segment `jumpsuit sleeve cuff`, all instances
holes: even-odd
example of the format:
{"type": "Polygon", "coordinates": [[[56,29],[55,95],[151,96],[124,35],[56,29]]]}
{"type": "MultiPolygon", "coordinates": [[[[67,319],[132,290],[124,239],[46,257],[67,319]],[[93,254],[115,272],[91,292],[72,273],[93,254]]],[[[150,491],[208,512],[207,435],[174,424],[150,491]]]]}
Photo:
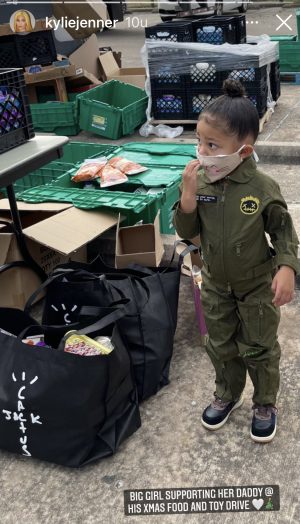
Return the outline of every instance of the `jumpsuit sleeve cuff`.
{"type": "Polygon", "coordinates": [[[300,260],[290,256],[282,254],[277,254],[277,263],[278,267],[284,266],[288,266],[292,268],[295,272],[296,275],[300,273],[300,260]]]}

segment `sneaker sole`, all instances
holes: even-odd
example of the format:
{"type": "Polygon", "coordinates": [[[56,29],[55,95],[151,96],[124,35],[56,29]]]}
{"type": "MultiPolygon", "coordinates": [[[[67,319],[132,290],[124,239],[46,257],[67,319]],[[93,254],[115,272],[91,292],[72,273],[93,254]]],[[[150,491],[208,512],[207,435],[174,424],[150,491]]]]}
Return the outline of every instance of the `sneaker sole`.
{"type": "Polygon", "coordinates": [[[276,428],[275,426],[273,433],[268,436],[264,437],[260,437],[255,435],[253,435],[251,428],[250,430],[250,436],[253,441],[259,443],[267,443],[272,441],[276,433],[276,428]]]}
{"type": "Polygon", "coordinates": [[[243,396],[242,395],[236,404],[235,404],[224,420],[219,423],[214,425],[210,425],[203,420],[203,418],[201,418],[201,422],[204,427],[209,430],[213,430],[212,431],[220,429],[227,421],[232,412],[238,408],[242,405],[244,400],[243,396]]]}

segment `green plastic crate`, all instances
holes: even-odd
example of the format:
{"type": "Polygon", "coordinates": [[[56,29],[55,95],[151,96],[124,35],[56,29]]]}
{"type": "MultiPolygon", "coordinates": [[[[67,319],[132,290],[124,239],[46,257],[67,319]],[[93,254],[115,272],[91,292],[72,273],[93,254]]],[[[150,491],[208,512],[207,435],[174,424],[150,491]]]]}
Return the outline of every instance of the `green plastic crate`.
{"type": "Polygon", "coordinates": [[[300,71],[300,41],[296,41],[292,42],[280,42],[279,45],[280,69],[280,72],[296,72],[300,71]]]}
{"type": "Polygon", "coordinates": [[[177,144],[175,145],[171,143],[126,143],[128,144],[123,144],[117,152],[118,156],[123,156],[127,159],[148,166],[172,166],[178,168],[182,171],[188,162],[196,158],[195,144],[177,144]]]}
{"type": "Polygon", "coordinates": [[[160,212],[160,227],[161,233],[166,234],[175,234],[175,229],[173,225],[173,216],[174,212],[173,207],[175,203],[179,200],[179,182],[165,189],[165,202],[162,206],[160,212]]]}
{"type": "MultiPolygon", "coordinates": [[[[121,192],[126,185],[139,186],[144,186],[145,188],[158,187],[168,187],[181,180],[181,170],[170,167],[159,167],[155,166],[154,168],[150,168],[144,172],[136,175],[128,176],[128,182],[112,186],[111,188],[121,192]]],[[[78,187],[78,183],[72,182],[71,179],[75,174],[78,169],[78,165],[74,168],[69,170],[68,173],[63,174],[57,178],[53,185],[64,187],[78,187]]]]}
{"type": "Polygon", "coordinates": [[[113,139],[117,139],[125,135],[132,133],[136,127],[145,122],[146,118],[146,110],[148,102],[148,98],[145,91],[135,86],[120,82],[116,80],[112,80],[76,96],[79,103],[79,118],[80,128],[105,137],[113,139]]]}
{"type": "MultiPolygon", "coordinates": [[[[273,35],[270,37],[272,41],[278,41],[279,47],[280,72],[295,72],[300,71],[300,49],[299,30],[298,26],[298,41],[297,39],[297,35],[273,35]]],[[[300,17],[297,17],[297,24],[300,23],[300,17]]]]}
{"type": "Polygon", "coordinates": [[[65,172],[72,168],[72,164],[68,164],[54,161],[48,164],[18,180],[14,184],[14,189],[17,195],[21,192],[29,188],[42,185],[47,185],[56,179],[65,172]]]}
{"type": "MultiPolygon", "coordinates": [[[[54,161],[48,164],[29,174],[24,177],[17,180],[13,185],[15,193],[17,198],[19,198],[20,194],[27,189],[42,185],[48,185],[69,170],[74,169],[74,165],[60,162],[54,161]]],[[[1,190],[6,196],[7,194],[6,188],[2,188],[1,190]]]]}
{"type": "Polygon", "coordinates": [[[33,124],[35,131],[46,132],[51,132],[58,135],[67,136],[77,135],[80,130],[78,118],[78,106],[76,102],[64,102],[50,101],[50,102],[35,104],[30,104],[33,124]]]}
{"type": "Polygon", "coordinates": [[[297,39],[297,35],[271,35],[270,38],[271,41],[285,42],[288,41],[294,41],[297,39]]]}
{"type": "Polygon", "coordinates": [[[115,151],[119,149],[119,146],[115,146],[108,144],[95,143],[77,142],[69,142],[64,146],[63,151],[63,155],[60,160],[60,162],[65,162],[70,163],[74,165],[87,159],[94,158],[100,156],[107,156],[112,155],[115,151]]]}
{"type": "MultiPolygon", "coordinates": [[[[70,170],[75,169],[77,164],[81,163],[86,159],[101,156],[109,156],[119,147],[106,144],[78,142],[70,142],[63,147],[64,154],[59,161],[53,161],[49,163],[37,170],[16,181],[14,184],[14,190],[19,198],[19,193],[26,189],[45,184],[48,184],[56,180],[62,175],[70,170]]],[[[6,196],[6,188],[0,189],[6,196]]]]}
{"type": "Polygon", "coordinates": [[[153,223],[157,212],[157,207],[156,202],[158,197],[155,195],[142,195],[116,191],[97,190],[69,188],[47,185],[49,186],[39,186],[26,190],[19,195],[19,200],[33,203],[50,202],[68,202],[81,209],[95,209],[104,207],[116,211],[121,212],[126,218],[123,225],[132,225],[142,220],[146,223],[153,223]]]}
{"type": "MultiPolygon", "coordinates": [[[[156,185],[148,186],[147,182],[142,184],[141,180],[137,180],[132,175],[127,183],[121,184],[104,189],[96,188],[91,191],[106,191],[110,193],[117,192],[122,192],[129,193],[135,198],[137,187],[142,186],[146,192],[151,187],[155,191],[152,195],[156,198],[152,208],[145,215],[145,212],[140,213],[139,219],[146,223],[153,221],[159,209],[160,211],[160,224],[161,232],[165,234],[175,234],[175,230],[172,223],[173,213],[173,206],[179,197],[179,186],[181,179],[180,173],[172,172],[172,183],[168,185],[168,174],[165,173],[165,168],[156,168],[152,170],[152,178],[157,175],[161,182],[160,187],[156,185]]],[[[87,191],[83,189],[84,183],[76,183],[72,182],[71,177],[75,174],[76,169],[63,174],[51,183],[51,187],[56,187],[68,189],[74,188],[87,191]]],[[[127,217],[127,225],[131,225],[137,221],[137,217],[125,214],[127,217]]],[[[145,176],[147,172],[140,175],[140,177],[145,176]]],[[[142,196],[148,196],[148,193],[142,194],[142,196]]]]}

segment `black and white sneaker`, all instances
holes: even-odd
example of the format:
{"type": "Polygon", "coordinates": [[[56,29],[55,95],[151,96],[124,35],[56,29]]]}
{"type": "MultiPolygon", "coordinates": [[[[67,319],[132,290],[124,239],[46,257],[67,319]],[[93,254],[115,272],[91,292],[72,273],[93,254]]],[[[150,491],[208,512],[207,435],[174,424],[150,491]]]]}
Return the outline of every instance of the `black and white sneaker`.
{"type": "Polygon", "coordinates": [[[263,443],[267,443],[271,441],[274,437],[276,433],[277,415],[278,411],[275,406],[264,406],[256,405],[253,407],[254,411],[250,433],[251,438],[256,442],[263,443]]]}
{"type": "Polygon", "coordinates": [[[230,414],[236,409],[242,405],[243,401],[243,395],[239,399],[235,401],[231,401],[227,402],[217,397],[215,399],[204,411],[202,415],[201,421],[204,427],[210,430],[216,430],[220,428],[225,424],[228,419],[230,414]]]}

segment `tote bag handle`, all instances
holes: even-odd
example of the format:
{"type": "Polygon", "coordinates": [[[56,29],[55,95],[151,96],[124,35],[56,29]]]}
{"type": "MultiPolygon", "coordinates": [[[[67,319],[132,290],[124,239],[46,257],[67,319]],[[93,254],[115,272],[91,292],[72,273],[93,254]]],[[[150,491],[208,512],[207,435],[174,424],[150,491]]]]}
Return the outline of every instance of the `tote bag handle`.
{"type": "MultiPolygon", "coordinates": [[[[66,330],[70,331],[74,328],[80,334],[89,334],[102,329],[115,322],[120,319],[126,315],[126,311],[124,307],[115,307],[109,314],[97,321],[84,328],[78,329],[78,323],[74,324],[70,324],[66,326],[66,330]]],[[[16,337],[22,340],[29,330],[33,328],[40,328],[43,330],[47,330],[51,329],[55,331],[63,329],[61,325],[31,325],[26,328],[16,337]]],[[[100,311],[101,308],[95,307],[94,312],[90,306],[90,312],[91,316],[96,316],[97,311],[100,311]]],[[[83,309],[83,314],[88,316],[88,308],[85,306],[83,309]]],[[[130,301],[128,300],[120,300],[120,306],[130,301]]],[[[117,302],[114,303],[117,305],[117,302]]]]}

